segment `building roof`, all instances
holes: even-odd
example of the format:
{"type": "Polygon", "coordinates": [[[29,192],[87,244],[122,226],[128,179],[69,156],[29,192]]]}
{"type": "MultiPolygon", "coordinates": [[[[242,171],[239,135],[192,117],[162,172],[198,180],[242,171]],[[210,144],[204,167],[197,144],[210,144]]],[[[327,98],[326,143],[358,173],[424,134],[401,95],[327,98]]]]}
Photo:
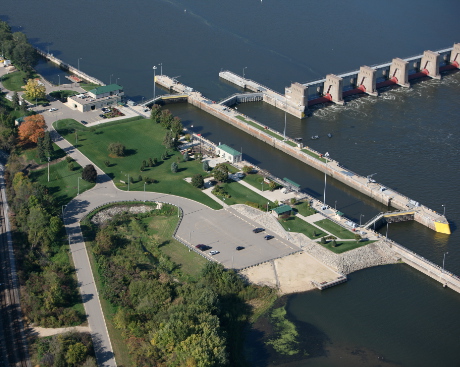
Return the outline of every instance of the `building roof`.
{"type": "Polygon", "coordinates": [[[292,210],[291,206],[285,204],[273,209],[273,211],[279,215],[284,213],[289,212],[292,210]]]}
{"type": "Polygon", "coordinates": [[[284,176],[283,180],[288,183],[294,186],[295,187],[300,188],[300,185],[293,181],[285,177],[284,176]]]}
{"type": "Polygon", "coordinates": [[[224,144],[222,144],[217,147],[220,149],[221,149],[227,153],[231,155],[236,156],[241,155],[241,152],[238,151],[224,144]]]}
{"type": "Polygon", "coordinates": [[[91,93],[95,95],[103,94],[112,92],[123,89],[124,88],[116,84],[109,84],[111,85],[101,86],[96,88],[89,91],[91,93]]]}

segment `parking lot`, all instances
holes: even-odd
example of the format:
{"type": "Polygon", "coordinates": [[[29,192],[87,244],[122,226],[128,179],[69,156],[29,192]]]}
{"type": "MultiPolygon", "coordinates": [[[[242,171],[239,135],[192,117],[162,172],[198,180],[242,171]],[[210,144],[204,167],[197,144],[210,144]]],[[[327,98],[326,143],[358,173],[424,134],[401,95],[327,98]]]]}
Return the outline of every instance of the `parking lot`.
{"type": "Polygon", "coordinates": [[[237,216],[226,210],[213,211],[213,215],[200,216],[198,219],[196,213],[191,213],[195,220],[188,220],[186,215],[178,230],[177,235],[181,240],[195,247],[198,243],[211,247],[203,253],[207,256],[223,264],[225,267],[239,269],[254,265],[298,251],[298,247],[281,238],[274,233],[267,230],[256,234],[251,231],[261,225],[245,217],[237,216]],[[273,235],[274,239],[268,240],[264,239],[264,235],[273,235]],[[213,250],[221,252],[213,256],[208,253],[213,250]],[[243,250],[237,251],[236,246],[244,246],[243,250]]]}

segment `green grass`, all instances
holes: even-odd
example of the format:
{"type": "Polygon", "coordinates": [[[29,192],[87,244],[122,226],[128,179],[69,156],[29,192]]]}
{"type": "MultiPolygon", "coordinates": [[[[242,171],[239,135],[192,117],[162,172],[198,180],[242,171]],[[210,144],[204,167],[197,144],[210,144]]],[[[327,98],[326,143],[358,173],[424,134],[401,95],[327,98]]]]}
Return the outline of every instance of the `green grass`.
{"type": "MultiPolygon", "coordinates": [[[[75,168],[73,171],[69,171],[67,162],[64,160],[55,164],[50,164],[50,183],[47,179],[48,175],[48,169],[44,168],[33,171],[29,175],[32,181],[37,182],[47,187],[51,195],[56,198],[58,206],[66,205],[70,200],[77,196],[78,188],[78,178],[81,177],[82,171],[82,167],[75,162],[74,161],[75,168]]],[[[79,181],[80,190],[80,194],[94,186],[94,184],[81,179],[79,181]]]]}
{"type": "Polygon", "coordinates": [[[233,174],[238,172],[241,171],[237,168],[228,163],[225,163],[226,167],[227,166],[229,173],[233,174]]]}
{"type": "Polygon", "coordinates": [[[295,147],[299,146],[297,144],[289,140],[286,140],[285,143],[291,146],[295,147]]]}
{"type": "Polygon", "coordinates": [[[22,87],[26,84],[23,79],[26,79],[26,75],[24,72],[20,71],[15,71],[15,72],[4,75],[3,78],[2,82],[4,87],[5,88],[11,91],[25,91],[22,87]]]}
{"type": "Polygon", "coordinates": [[[269,184],[268,184],[262,181],[265,179],[262,175],[258,174],[246,174],[246,175],[243,180],[259,190],[269,190],[269,184]],[[263,186],[262,187],[262,182],[263,182],[263,186]]]}
{"type": "Polygon", "coordinates": [[[239,115],[235,117],[254,127],[268,134],[269,135],[274,137],[279,140],[284,140],[284,138],[282,136],[275,133],[252,121],[248,120],[246,120],[243,116],[239,115]]]}
{"type": "Polygon", "coordinates": [[[100,87],[100,85],[92,83],[86,83],[82,82],[81,84],[80,82],[80,87],[81,87],[87,91],[94,89],[98,87],[100,87]]]}
{"type": "Polygon", "coordinates": [[[304,201],[297,204],[295,205],[294,210],[297,210],[299,214],[300,214],[305,217],[312,215],[316,213],[316,210],[310,206],[308,202],[304,201]]]}
{"type": "Polygon", "coordinates": [[[324,229],[336,237],[340,239],[354,239],[356,235],[352,232],[327,219],[323,219],[314,223],[316,225],[324,229]]]}
{"type": "Polygon", "coordinates": [[[326,159],[321,157],[319,157],[319,155],[307,149],[302,149],[301,151],[321,161],[325,163],[326,163],[326,159]]]}
{"type": "Polygon", "coordinates": [[[292,232],[302,233],[311,239],[318,239],[328,234],[324,232],[319,228],[305,221],[294,216],[290,216],[286,221],[282,220],[279,221],[285,230],[292,232]]]}
{"type": "MultiPolygon", "coordinates": [[[[32,147],[34,148],[29,148],[25,149],[20,152],[20,156],[24,157],[27,163],[28,162],[34,162],[38,165],[46,164],[48,162],[46,161],[40,161],[39,157],[38,156],[38,151],[36,147],[32,147]]],[[[54,143],[53,144],[53,151],[50,156],[51,160],[52,161],[66,156],[65,152],[54,143]]]]}
{"type": "Polygon", "coordinates": [[[53,124],[59,133],[71,143],[75,145],[75,137],[74,130],[78,130],[78,149],[111,177],[119,188],[127,190],[128,186],[119,181],[128,181],[128,175],[134,179],[134,183],[130,184],[130,191],[144,191],[144,182],[138,180],[139,175],[146,176],[158,181],[157,183],[146,185],[146,191],[151,191],[177,195],[195,200],[215,209],[221,209],[220,205],[198,189],[187,183],[184,179],[198,173],[203,174],[202,165],[199,161],[178,162],[179,172],[171,173],[171,163],[177,162],[177,158],[181,156],[179,152],[170,150],[170,156],[165,161],[161,161],[161,156],[165,151],[162,141],[166,133],[165,129],[151,120],[145,119],[139,119],[135,120],[126,119],[126,120],[105,124],[94,132],[72,119],[60,120],[53,124]],[[123,142],[127,151],[126,157],[116,158],[109,157],[107,148],[111,142],[123,142]],[[148,162],[149,158],[157,158],[159,162],[156,167],[149,167],[141,173],[140,168],[144,159],[148,162]],[[111,165],[107,168],[103,162],[108,160],[111,165]]]}
{"type": "Polygon", "coordinates": [[[320,245],[337,254],[340,254],[369,244],[374,242],[376,241],[363,241],[359,242],[355,241],[336,241],[337,247],[333,247],[332,245],[332,241],[329,241],[325,244],[321,244],[321,242],[318,242],[320,245]]]}
{"type": "MultiPolygon", "coordinates": [[[[223,184],[223,188],[231,197],[224,200],[226,204],[230,205],[239,204],[244,204],[249,201],[249,202],[256,203],[262,207],[266,207],[268,200],[250,189],[246,187],[235,181],[230,180],[223,184]]],[[[222,200],[224,198],[218,197],[222,200]]],[[[270,201],[270,207],[272,204],[270,201]]]]}
{"type": "Polygon", "coordinates": [[[35,105],[42,105],[46,103],[49,103],[49,101],[45,98],[38,99],[32,98],[27,97],[26,94],[23,94],[22,97],[29,102],[35,105]]]}

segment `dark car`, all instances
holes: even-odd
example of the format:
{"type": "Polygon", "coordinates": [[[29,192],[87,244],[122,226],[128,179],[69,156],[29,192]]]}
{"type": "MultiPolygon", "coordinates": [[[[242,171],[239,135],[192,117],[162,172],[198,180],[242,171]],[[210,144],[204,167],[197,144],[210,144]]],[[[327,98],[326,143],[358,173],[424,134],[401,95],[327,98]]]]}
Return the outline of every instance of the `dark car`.
{"type": "Polygon", "coordinates": [[[239,251],[245,249],[245,247],[241,246],[239,246],[235,248],[237,249],[235,250],[239,251]]]}
{"type": "Polygon", "coordinates": [[[202,251],[207,251],[205,250],[211,249],[211,247],[203,244],[199,244],[195,246],[197,248],[202,251]]]}
{"type": "Polygon", "coordinates": [[[211,186],[215,186],[217,183],[218,182],[214,180],[210,180],[212,181],[209,181],[209,185],[211,186]]]}
{"type": "Polygon", "coordinates": [[[271,235],[267,235],[263,238],[266,240],[269,240],[274,238],[275,237],[271,235]]]}
{"type": "Polygon", "coordinates": [[[50,106],[50,103],[43,103],[42,105],[43,107],[47,107],[50,106]]]}
{"type": "Polygon", "coordinates": [[[253,228],[253,233],[259,233],[264,231],[264,228],[255,228],[254,230],[253,228]]]}
{"type": "Polygon", "coordinates": [[[82,120],[81,119],[81,123],[85,125],[89,122],[82,120]]]}

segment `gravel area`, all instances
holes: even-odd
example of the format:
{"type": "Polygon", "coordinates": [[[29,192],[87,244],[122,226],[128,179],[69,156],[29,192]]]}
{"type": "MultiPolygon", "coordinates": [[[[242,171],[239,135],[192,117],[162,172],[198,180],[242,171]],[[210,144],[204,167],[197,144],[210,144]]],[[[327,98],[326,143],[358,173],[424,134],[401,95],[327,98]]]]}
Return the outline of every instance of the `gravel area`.
{"type": "Polygon", "coordinates": [[[117,214],[124,212],[129,212],[135,214],[148,212],[157,209],[161,209],[163,203],[156,203],[157,205],[156,207],[144,205],[140,205],[130,206],[126,205],[109,207],[109,208],[100,211],[92,217],[91,222],[97,225],[104,223],[110,220],[117,214]]]}

